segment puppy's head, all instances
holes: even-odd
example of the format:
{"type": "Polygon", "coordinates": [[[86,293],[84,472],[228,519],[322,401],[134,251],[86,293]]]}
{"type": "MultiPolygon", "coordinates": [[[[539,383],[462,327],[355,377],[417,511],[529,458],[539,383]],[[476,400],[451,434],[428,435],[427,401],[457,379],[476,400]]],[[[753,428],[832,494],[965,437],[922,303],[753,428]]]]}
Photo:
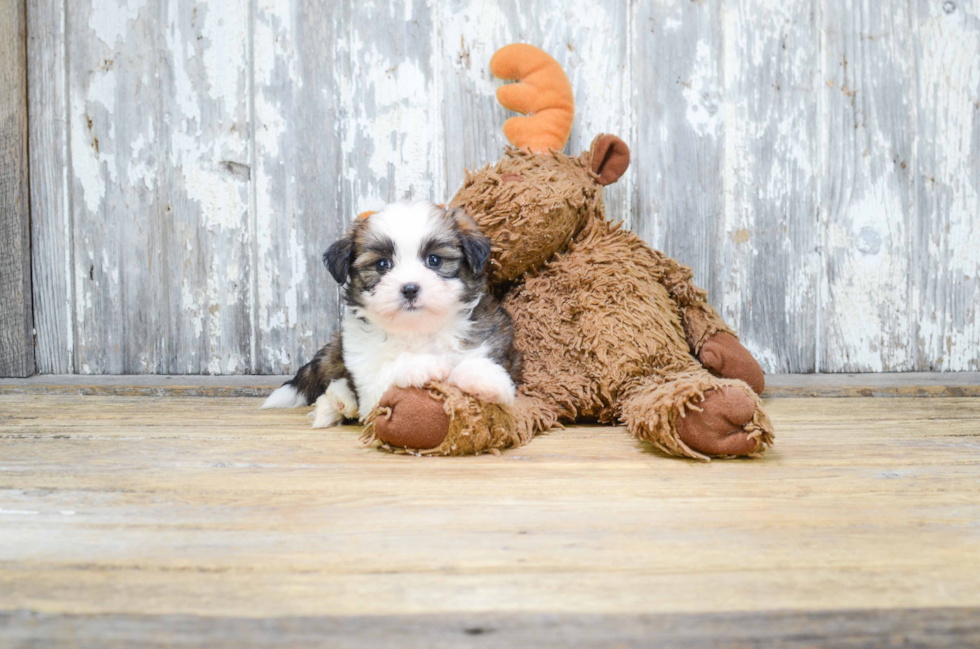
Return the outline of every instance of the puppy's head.
{"type": "Polygon", "coordinates": [[[486,287],[485,268],[491,244],[463,209],[447,210],[429,202],[414,202],[410,204],[391,204],[365,219],[358,219],[345,238],[333,244],[324,255],[324,261],[334,278],[344,286],[346,303],[362,317],[392,333],[432,333],[442,328],[456,315],[480,297],[486,287]]]}

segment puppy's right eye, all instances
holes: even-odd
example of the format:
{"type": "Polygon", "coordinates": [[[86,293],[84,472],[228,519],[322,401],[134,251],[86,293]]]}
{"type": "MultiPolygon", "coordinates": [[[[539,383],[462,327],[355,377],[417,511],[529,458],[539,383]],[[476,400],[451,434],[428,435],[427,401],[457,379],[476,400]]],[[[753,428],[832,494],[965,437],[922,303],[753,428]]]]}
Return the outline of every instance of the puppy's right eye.
{"type": "Polygon", "coordinates": [[[380,272],[385,272],[391,269],[391,261],[387,259],[379,259],[376,263],[376,269],[380,272]]]}

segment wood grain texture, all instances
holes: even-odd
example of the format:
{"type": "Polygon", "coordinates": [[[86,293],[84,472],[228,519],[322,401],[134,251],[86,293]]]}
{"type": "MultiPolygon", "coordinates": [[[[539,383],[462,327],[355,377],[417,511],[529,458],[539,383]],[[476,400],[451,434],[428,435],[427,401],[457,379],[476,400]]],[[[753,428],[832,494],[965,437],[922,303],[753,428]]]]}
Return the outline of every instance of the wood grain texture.
{"type": "Polygon", "coordinates": [[[183,615],[65,615],[28,612],[0,613],[0,639],[17,647],[33,647],[40,641],[47,647],[70,647],[74,649],[193,647],[207,646],[212,649],[239,649],[246,647],[332,648],[453,649],[512,647],[551,649],[557,645],[577,649],[618,647],[672,649],[811,649],[815,647],[845,647],[849,649],[885,649],[915,647],[926,649],[974,647],[980,644],[980,608],[928,608],[916,609],[801,612],[794,611],[625,615],[489,613],[446,614],[442,615],[254,618],[183,615]]]}
{"type": "Polygon", "coordinates": [[[74,267],[76,310],[76,370],[83,373],[241,373],[250,367],[249,199],[248,1],[138,0],[121,7],[114,0],[78,4],[68,12],[68,39],[74,267]]]}
{"type": "Polygon", "coordinates": [[[916,126],[914,101],[916,89],[912,17],[908,3],[889,3],[879,6],[860,1],[826,0],[823,13],[825,48],[823,52],[826,135],[822,151],[824,228],[825,247],[820,369],[847,371],[898,371],[915,369],[915,350],[912,333],[916,316],[910,293],[913,262],[910,256],[911,230],[915,222],[916,126]]]}
{"type": "Polygon", "coordinates": [[[695,282],[707,290],[712,304],[720,309],[725,305],[727,287],[723,273],[722,255],[725,242],[723,165],[725,129],[725,94],[723,74],[722,6],[718,3],[677,2],[636,2],[632,22],[632,52],[634,138],[627,141],[633,148],[633,162],[628,173],[634,180],[634,204],[633,229],[650,244],[693,268],[695,282]]]}
{"type": "Polygon", "coordinates": [[[818,103],[811,100],[820,81],[818,2],[760,1],[727,5],[724,14],[724,198],[724,241],[718,244],[716,255],[708,261],[718,267],[723,280],[721,314],[739,331],[742,341],[770,372],[811,372],[815,370],[819,315],[812,305],[818,304],[818,279],[821,265],[820,252],[819,206],[817,198],[818,103]]]}
{"type": "MultiPolygon", "coordinates": [[[[36,619],[35,629],[56,633],[60,623],[98,629],[99,620],[159,631],[153,616],[279,620],[326,617],[356,633],[359,618],[396,615],[381,624],[396,628],[412,615],[429,615],[440,625],[454,616],[508,616],[525,625],[536,616],[623,616],[628,626],[644,616],[767,613],[826,615],[839,621],[842,634],[862,615],[840,616],[843,611],[900,611],[931,608],[936,620],[951,619],[938,609],[980,607],[976,520],[980,517],[979,399],[785,399],[765,402],[780,436],[763,460],[700,464],[664,457],[631,438],[619,427],[570,427],[498,457],[416,458],[362,448],[356,426],[313,432],[301,411],[257,411],[258,399],[163,399],[118,397],[0,396],[0,611],[15,631],[36,619]]],[[[934,630],[974,629],[956,616],[934,630]]],[[[197,634],[202,628],[186,618],[174,625],[197,634]]],[[[745,625],[745,633],[764,633],[764,625],[745,625]]],[[[907,619],[930,620],[928,611],[907,619]]]]}
{"type": "Polygon", "coordinates": [[[938,3],[914,2],[914,40],[916,67],[916,171],[913,184],[917,203],[911,244],[913,273],[910,300],[915,308],[914,338],[915,366],[922,369],[969,370],[980,368],[980,229],[980,5],[972,0],[938,3]]]}
{"type": "Polygon", "coordinates": [[[26,9],[23,0],[3,0],[0,4],[0,376],[28,377],[35,372],[31,275],[30,212],[28,180],[28,146],[26,9]]]}
{"type": "Polygon", "coordinates": [[[351,3],[341,27],[344,38],[338,45],[348,53],[348,69],[341,71],[344,87],[340,89],[340,102],[343,121],[340,142],[344,165],[342,184],[349,212],[341,215],[347,222],[360,212],[378,208],[388,202],[418,198],[444,202],[445,168],[442,122],[443,104],[440,91],[441,82],[435,35],[437,28],[436,5],[421,0],[398,0],[383,4],[351,3]]]}
{"type": "Polygon", "coordinates": [[[254,72],[255,158],[253,180],[255,226],[252,233],[254,297],[253,372],[264,374],[289,373],[310,360],[335,330],[339,320],[338,289],[320,260],[327,247],[341,236],[355,209],[343,184],[344,166],[360,162],[355,156],[345,158],[340,144],[350,124],[341,102],[342,91],[349,87],[349,49],[338,45],[349,37],[349,12],[327,3],[287,3],[262,0],[255,2],[253,61],[254,72]]]}
{"type": "Polygon", "coordinates": [[[66,41],[65,37],[66,9],[64,0],[32,0],[27,2],[29,95],[30,195],[32,210],[32,261],[36,340],[36,360],[38,373],[66,374],[74,372],[74,336],[75,311],[72,251],[72,229],[70,199],[70,169],[68,121],[66,41]]]}

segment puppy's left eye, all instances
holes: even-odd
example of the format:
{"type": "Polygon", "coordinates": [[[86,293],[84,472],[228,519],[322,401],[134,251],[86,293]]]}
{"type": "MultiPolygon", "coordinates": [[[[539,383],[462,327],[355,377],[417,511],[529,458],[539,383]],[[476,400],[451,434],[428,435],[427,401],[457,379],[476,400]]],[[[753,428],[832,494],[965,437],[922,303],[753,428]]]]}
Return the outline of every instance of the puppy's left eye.
{"type": "Polygon", "coordinates": [[[441,266],[443,261],[441,257],[437,255],[433,254],[426,257],[426,264],[429,268],[436,269],[441,266]]]}

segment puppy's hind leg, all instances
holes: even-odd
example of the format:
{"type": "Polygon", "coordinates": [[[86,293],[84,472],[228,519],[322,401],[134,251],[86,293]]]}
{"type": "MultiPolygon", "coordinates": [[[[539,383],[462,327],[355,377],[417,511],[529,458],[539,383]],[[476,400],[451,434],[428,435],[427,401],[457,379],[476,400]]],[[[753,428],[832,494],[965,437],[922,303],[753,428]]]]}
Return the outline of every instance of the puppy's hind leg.
{"type": "Polygon", "coordinates": [[[317,399],[315,409],[308,416],[313,428],[325,428],[337,425],[344,419],[356,419],[358,415],[358,405],[356,397],[347,379],[341,378],[331,382],[326,392],[317,399]]]}
{"type": "Polygon", "coordinates": [[[304,406],[312,404],[324,393],[331,382],[340,378],[349,378],[349,374],[344,366],[342,352],[342,340],[339,333],[334,336],[333,340],[322,348],[309,363],[303,366],[297,373],[295,377],[276,390],[266,400],[260,408],[287,408],[304,406]]]}

